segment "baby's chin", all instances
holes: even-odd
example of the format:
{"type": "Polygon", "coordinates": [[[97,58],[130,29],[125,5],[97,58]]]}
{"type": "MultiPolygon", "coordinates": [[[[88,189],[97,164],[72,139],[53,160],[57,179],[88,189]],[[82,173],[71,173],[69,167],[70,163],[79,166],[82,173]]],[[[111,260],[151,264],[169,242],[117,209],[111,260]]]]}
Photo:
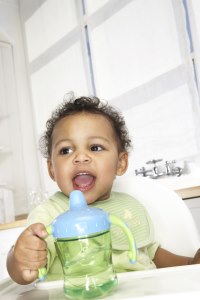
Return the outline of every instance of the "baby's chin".
{"type": "Polygon", "coordinates": [[[91,204],[94,203],[98,201],[102,201],[108,199],[110,197],[110,193],[102,195],[97,196],[96,194],[95,196],[90,193],[84,193],[84,196],[86,200],[87,204],[91,204]]]}
{"type": "Polygon", "coordinates": [[[87,192],[85,193],[83,193],[86,201],[88,205],[93,203],[99,200],[94,196],[90,195],[92,194],[87,192]]]}

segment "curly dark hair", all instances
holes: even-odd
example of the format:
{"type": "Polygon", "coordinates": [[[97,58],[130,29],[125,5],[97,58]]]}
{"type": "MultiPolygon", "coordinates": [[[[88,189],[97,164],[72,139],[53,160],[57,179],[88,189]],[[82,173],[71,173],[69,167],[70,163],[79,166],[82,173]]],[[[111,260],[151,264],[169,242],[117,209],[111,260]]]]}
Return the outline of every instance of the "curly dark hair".
{"type": "Polygon", "coordinates": [[[39,147],[42,154],[45,158],[49,158],[51,156],[52,146],[52,135],[54,128],[58,121],[67,116],[75,114],[82,112],[86,112],[94,114],[99,114],[105,116],[111,124],[114,131],[116,135],[117,140],[119,149],[119,151],[126,151],[128,152],[131,147],[131,142],[127,128],[123,117],[119,111],[112,107],[106,102],[104,103],[96,97],[83,97],[77,98],[72,98],[60,104],[52,113],[51,118],[48,119],[46,123],[46,130],[40,139],[39,143],[39,147]]]}

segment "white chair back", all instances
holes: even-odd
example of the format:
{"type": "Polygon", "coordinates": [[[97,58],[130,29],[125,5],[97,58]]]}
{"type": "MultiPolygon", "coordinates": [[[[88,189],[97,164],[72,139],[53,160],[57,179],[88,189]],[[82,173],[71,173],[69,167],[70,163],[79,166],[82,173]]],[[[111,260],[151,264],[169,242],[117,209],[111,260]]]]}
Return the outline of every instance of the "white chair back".
{"type": "Polygon", "coordinates": [[[198,248],[200,248],[200,238],[191,213],[189,209],[184,202],[175,192],[168,189],[160,183],[159,183],[154,179],[145,178],[145,177],[134,176],[129,178],[118,177],[113,184],[113,191],[124,192],[132,196],[142,203],[146,208],[153,222],[155,230],[155,237],[162,247],[169,251],[180,255],[189,256],[193,256],[198,248]]]}
{"type": "Polygon", "coordinates": [[[0,281],[4,279],[9,278],[9,275],[7,271],[6,265],[7,255],[11,247],[11,246],[15,244],[16,240],[21,233],[24,229],[24,227],[18,227],[9,229],[1,230],[0,231],[0,281]]]}

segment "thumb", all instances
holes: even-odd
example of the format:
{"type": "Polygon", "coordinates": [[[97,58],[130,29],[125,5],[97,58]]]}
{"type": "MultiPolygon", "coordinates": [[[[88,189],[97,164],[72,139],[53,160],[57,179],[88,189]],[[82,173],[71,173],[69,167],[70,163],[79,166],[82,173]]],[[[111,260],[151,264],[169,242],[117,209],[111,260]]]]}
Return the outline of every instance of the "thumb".
{"type": "Polygon", "coordinates": [[[37,280],[38,272],[39,271],[32,270],[23,270],[22,272],[22,276],[24,280],[28,282],[33,282],[36,278],[37,280]]]}
{"type": "Polygon", "coordinates": [[[39,237],[42,238],[42,239],[47,237],[48,235],[45,225],[41,223],[36,223],[31,225],[27,228],[27,229],[30,234],[30,235],[34,235],[39,237]]]}

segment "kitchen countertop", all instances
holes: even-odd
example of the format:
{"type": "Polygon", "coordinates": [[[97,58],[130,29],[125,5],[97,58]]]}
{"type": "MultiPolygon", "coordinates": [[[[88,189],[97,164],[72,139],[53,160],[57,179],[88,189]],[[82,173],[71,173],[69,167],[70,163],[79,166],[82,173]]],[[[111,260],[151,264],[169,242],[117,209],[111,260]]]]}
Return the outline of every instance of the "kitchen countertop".
{"type": "Polygon", "coordinates": [[[14,228],[18,227],[22,227],[25,226],[26,220],[27,219],[21,219],[23,220],[18,220],[8,223],[0,224],[0,230],[5,230],[14,228]]]}
{"type": "Polygon", "coordinates": [[[191,187],[175,190],[175,191],[183,200],[186,199],[194,198],[196,197],[200,197],[200,186],[193,186],[195,187],[191,187]]]}

